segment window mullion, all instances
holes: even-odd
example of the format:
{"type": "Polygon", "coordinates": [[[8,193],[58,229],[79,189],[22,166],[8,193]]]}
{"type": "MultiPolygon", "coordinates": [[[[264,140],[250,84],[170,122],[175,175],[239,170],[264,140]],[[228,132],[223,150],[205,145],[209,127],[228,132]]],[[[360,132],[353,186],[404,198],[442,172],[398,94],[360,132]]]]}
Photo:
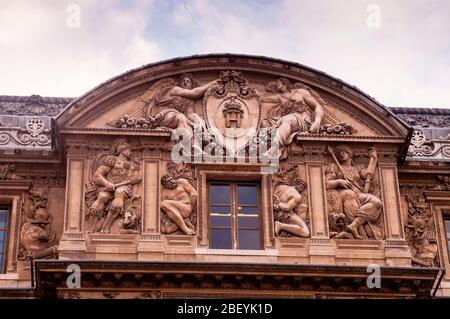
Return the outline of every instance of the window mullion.
{"type": "Polygon", "coordinates": [[[231,183],[232,192],[232,233],[233,249],[238,249],[238,240],[237,221],[237,208],[236,210],[237,204],[237,188],[236,183],[231,183]]]}

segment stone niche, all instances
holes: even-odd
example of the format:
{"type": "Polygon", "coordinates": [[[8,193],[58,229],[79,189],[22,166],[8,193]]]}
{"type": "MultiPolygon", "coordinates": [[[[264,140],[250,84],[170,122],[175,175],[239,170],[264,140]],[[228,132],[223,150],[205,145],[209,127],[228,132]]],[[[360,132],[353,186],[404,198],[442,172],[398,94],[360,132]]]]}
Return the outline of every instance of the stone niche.
{"type": "Polygon", "coordinates": [[[142,76],[143,70],[108,86],[98,88],[96,95],[84,97],[67,108],[57,121],[61,132],[61,142],[66,150],[67,171],[63,231],[58,250],[60,259],[136,260],[268,262],[279,263],[361,265],[376,263],[383,265],[411,265],[411,251],[405,239],[397,173],[397,160],[407,133],[405,125],[390,116],[380,105],[308,77],[302,73],[281,69],[276,72],[266,72],[264,66],[248,66],[244,71],[235,70],[231,64],[219,61],[213,70],[206,71],[202,61],[194,60],[182,70],[190,73],[176,72],[169,66],[160,67],[158,78],[142,76]],[[212,216],[232,216],[232,234],[238,233],[238,219],[240,215],[250,218],[255,214],[240,212],[235,203],[228,213],[213,213],[209,186],[211,182],[232,183],[252,183],[258,187],[259,249],[237,249],[240,239],[233,235],[231,249],[212,249],[212,216]]]}

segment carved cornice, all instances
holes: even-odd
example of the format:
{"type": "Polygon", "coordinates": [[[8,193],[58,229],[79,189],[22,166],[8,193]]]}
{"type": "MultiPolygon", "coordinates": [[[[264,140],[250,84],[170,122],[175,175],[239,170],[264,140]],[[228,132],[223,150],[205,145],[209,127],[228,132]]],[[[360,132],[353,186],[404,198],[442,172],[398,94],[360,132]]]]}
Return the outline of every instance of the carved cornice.
{"type": "Polygon", "coordinates": [[[450,139],[428,139],[425,135],[421,130],[414,130],[409,147],[406,159],[408,161],[429,161],[450,162],[450,139]]]}
{"type": "Polygon", "coordinates": [[[274,264],[217,263],[199,262],[119,262],[74,260],[66,261],[60,260],[48,261],[40,260],[34,262],[33,267],[36,272],[36,284],[38,295],[42,297],[56,297],[59,291],[67,289],[66,280],[67,275],[66,270],[68,265],[74,263],[80,266],[83,271],[83,278],[79,292],[118,290],[125,287],[129,290],[138,292],[147,289],[178,291],[205,293],[211,289],[230,296],[244,290],[256,296],[260,293],[281,291],[289,295],[299,295],[306,292],[313,292],[329,294],[340,293],[347,296],[422,297],[429,297],[439,273],[440,268],[394,267],[381,267],[381,275],[383,282],[381,289],[369,289],[366,284],[368,275],[366,267],[358,266],[341,266],[274,264]]]}
{"type": "Polygon", "coordinates": [[[5,115],[35,116],[55,116],[66,106],[75,98],[51,97],[43,97],[39,95],[23,96],[12,96],[0,95],[0,114],[5,115]]]}
{"type": "Polygon", "coordinates": [[[110,135],[133,136],[138,136],[161,137],[171,137],[171,131],[167,129],[158,128],[149,130],[150,129],[142,129],[130,128],[126,129],[120,128],[84,128],[80,129],[76,128],[65,128],[60,131],[61,134],[73,135],[77,135],[81,134],[86,135],[110,135]]]}

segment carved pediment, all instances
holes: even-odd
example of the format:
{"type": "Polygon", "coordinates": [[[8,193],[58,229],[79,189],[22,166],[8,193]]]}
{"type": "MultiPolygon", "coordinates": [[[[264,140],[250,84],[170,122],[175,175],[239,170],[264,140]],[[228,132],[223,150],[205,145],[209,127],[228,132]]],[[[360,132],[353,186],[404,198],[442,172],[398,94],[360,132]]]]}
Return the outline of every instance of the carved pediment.
{"type": "Polygon", "coordinates": [[[240,63],[234,63],[229,59],[221,59],[218,54],[217,58],[194,57],[180,60],[176,65],[169,62],[152,65],[128,72],[103,84],[71,103],[59,116],[57,121],[63,132],[74,129],[92,131],[136,131],[151,135],[152,132],[167,132],[167,136],[174,127],[191,126],[194,134],[194,122],[214,129],[220,143],[226,139],[224,132],[225,128],[235,131],[243,127],[263,127],[269,123],[273,124],[282,116],[294,112],[297,107],[301,109],[308,127],[300,131],[307,132],[317,116],[314,111],[314,100],[323,107],[323,115],[319,127],[303,139],[326,137],[338,138],[342,136],[365,139],[390,139],[394,142],[401,142],[407,136],[407,126],[386,108],[353,87],[320,73],[295,64],[283,64],[276,60],[261,58],[266,63],[254,64],[258,59],[238,57],[240,63]],[[287,91],[281,92],[276,83],[282,79],[289,82],[287,91]],[[281,97],[286,103],[275,103],[275,96],[281,97]]]}

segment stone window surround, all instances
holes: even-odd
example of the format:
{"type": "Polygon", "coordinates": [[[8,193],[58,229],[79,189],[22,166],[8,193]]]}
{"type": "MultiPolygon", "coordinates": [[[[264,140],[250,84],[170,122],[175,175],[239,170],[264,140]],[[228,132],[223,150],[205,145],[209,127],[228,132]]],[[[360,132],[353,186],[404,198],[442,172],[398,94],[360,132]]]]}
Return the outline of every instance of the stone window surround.
{"type": "MultiPolygon", "coordinates": [[[[237,190],[237,185],[241,185],[243,184],[250,183],[250,185],[256,185],[257,187],[258,200],[257,205],[259,213],[259,227],[260,249],[245,249],[248,250],[259,250],[263,249],[262,241],[263,235],[263,230],[261,226],[262,213],[261,208],[262,201],[261,196],[261,186],[258,182],[242,181],[234,181],[212,180],[207,180],[207,190],[208,204],[212,204],[209,202],[210,196],[209,192],[211,183],[212,184],[228,183],[230,186],[231,197],[237,202],[238,191],[237,190]]],[[[232,241],[232,245],[237,245],[237,242],[239,242],[238,235],[239,228],[237,219],[236,215],[238,214],[236,207],[232,208],[233,214],[232,212],[233,217],[231,217],[234,222],[232,220],[231,226],[233,238],[232,241]]],[[[211,236],[211,228],[209,222],[210,213],[209,210],[209,205],[208,206],[208,220],[209,236],[211,236]]],[[[242,250],[240,247],[235,249],[224,249],[227,250],[242,250]]],[[[221,250],[220,248],[216,250],[221,250]]],[[[236,205],[236,203],[233,204],[236,205]]]]}
{"type": "MultiPolygon", "coordinates": [[[[208,186],[210,182],[224,182],[228,181],[237,182],[254,182],[259,183],[261,220],[260,221],[261,229],[269,229],[269,232],[261,232],[261,248],[257,251],[263,251],[267,248],[272,248],[273,232],[273,222],[271,214],[271,210],[268,206],[268,199],[272,198],[269,180],[270,176],[261,174],[259,171],[245,171],[248,167],[241,170],[232,172],[219,169],[204,169],[199,166],[198,175],[198,190],[203,189],[199,193],[198,203],[200,207],[198,219],[199,223],[199,231],[200,239],[198,248],[203,248],[211,252],[221,252],[222,250],[209,248],[210,239],[209,236],[209,207],[208,186]]],[[[233,251],[235,254],[237,250],[228,250],[224,249],[223,253],[233,251]]],[[[244,251],[250,252],[248,249],[244,251]]]]}
{"type": "MultiPolygon", "coordinates": [[[[0,195],[0,205],[8,205],[10,208],[10,214],[8,223],[8,227],[5,253],[5,267],[4,271],[0,276],[0,280],[5,279],[11,279],[11,273],[17,272],[17,259],[16,259],[18,243],[19,234],[20,214],[20,203],[22,198],[22,194],[18,192],[16,193],[11,192],[10,194],[4,194],[0,195]]],[[[0,191],[2,194],[4,190],[2,186],[0,186],[0,191]]]]}
{"type": "Polygon", "coordinates": [[[448,244],[447,242],[450,238],[447,239],[445,227],[444,222],[445,217],[450,218],[450,198],[448,203],[431,204],[436,212],[435,219],[436,226],[438,224],[437,235],[437,239],[439,247],[439,251],[442,268],[445,268],[445,275],[444,280],[450,280],[450,254],[448,244]]]}

